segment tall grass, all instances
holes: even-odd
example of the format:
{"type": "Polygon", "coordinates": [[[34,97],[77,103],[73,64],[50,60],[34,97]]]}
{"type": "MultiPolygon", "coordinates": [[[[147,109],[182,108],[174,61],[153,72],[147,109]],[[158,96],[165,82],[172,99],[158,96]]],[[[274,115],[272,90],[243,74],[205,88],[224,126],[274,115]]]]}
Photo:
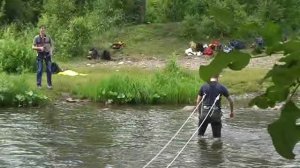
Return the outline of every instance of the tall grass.
{"type": "Polygon", "coordinates": [[[31,90],[24,77],[21,76],[7,75],[1,72],[0,77],[0,107],[10,107],[14,106],[18,107],[37,106],[42,104],[48,100],[48,98],[35,91],[31,90]]]}
{"type": "Polygon", "coordinates": [[[93,101],[106,103],[127,104],[176,104],[193,103],[195,100],[200,82],[199,78],[192,73],[186,72],[179,68],[175,61],[170,61],[165,69],[152,73],[139,71],[125,72],[119,74],[115,74],[93,84],[88,83],[88,84],[77,87],[74,93],[82,97],[92,99],[93,101]]]}

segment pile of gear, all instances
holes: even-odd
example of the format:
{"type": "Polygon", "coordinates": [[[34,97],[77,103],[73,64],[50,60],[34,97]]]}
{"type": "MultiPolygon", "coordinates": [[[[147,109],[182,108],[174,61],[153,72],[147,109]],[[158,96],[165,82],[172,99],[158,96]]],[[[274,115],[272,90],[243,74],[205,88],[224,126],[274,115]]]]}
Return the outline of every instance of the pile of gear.
{"type": "MultiPolygon", "coordinates": [[[[241,40],[234,39],[229,41],[228,44],[223,44],[218,40],[214,40],[210,43],[208,44],[196,43],[192,41],[189,44],[190,47],[184,51],[187,56],[201,56],[203,55],[211,57],[214,55],[214,52],[221,52],[228,53],[234,50],[238,50],[245,49],[246,47],[246,43],[241,40]]],[[[252,43],[251,48],[255,48],[264,49],[264,41],[262,37],[256,37],[254,41],[254,43],[252,43]]]]}

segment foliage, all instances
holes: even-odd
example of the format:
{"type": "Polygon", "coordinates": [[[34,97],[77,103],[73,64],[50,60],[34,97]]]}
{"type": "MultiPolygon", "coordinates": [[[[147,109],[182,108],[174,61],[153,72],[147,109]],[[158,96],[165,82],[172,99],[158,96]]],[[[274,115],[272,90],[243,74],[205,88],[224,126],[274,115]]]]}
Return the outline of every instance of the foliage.
{"type": "Polygon", "coordinates": [[[4,71],[10,73],[20,73],[26,71],[34,71],[35,67],[35,54],[31,48],[31,46],[32,40],[27,39],[28,35],[26,31],[22,33],[18,33],[15,28],[14,26],[10,26],[5,29],[4,28],[0,39],[0,67],[1,71],[4,71]],[[24,38],[19,38],[21,36],[24,38]]]}
{"type": "Polygon", "coordinates": [[[300,140],[300,129],[299,125],[296,124],[296,119],[300,117],[300,110],[293,102],[289,101],[288,101],[283,108],[279,119],[268,126],[268,131],[270,134],[272,138],[275,147],[278,153],[280,153],[283,157],[288,158],[290,159],[295,157],[295,154],[292,152],[295,146],[300,140]]]}
{"type": "Polygon", "coordinates": [[[13,106],[20,107],[37,106],[48,100],[48,98],[34,91],[30,90],[29,91],[29,87],[26,83],[24,78],[20,77],[9,76],[5,74],[1,73],[0,76],[0,107],[8,107],[13,106]]]}
{"type": "Polygon", "coordinates": [[[86,26],[85,21],[83,17],[79,17],[72,20],[71,20],[69,25],[69,29],[67,29],[61,37],[63,38],[61,39],[57,39],[63,41],[59,43],[58,44],[58,48],[60,49],[60,53],[64,56],[72,56],[70,57],[82,56],[85,51],[87,50],[86,47],[88,43],[91,36],[91,30],[86,26]]]}
{"type": "Polygon", "coordinates": [[[267,21],[277,21],[277,22],[283,19],[284,15],[283,10],[284,12],[284,8],[275,1],[274,0],[270,0],[268,1],[259,1],[258,3],[257,16],[261,21],[261,23],[263,23],[267,21]]]}
{"type": "Polygon", "coordinates": [[[184,17],[186,8],[187,6],[187,1],[185,0],[162,0],[161,3],[162,8],[161,12],[163,13],[166,20],[172,22],[182,21],[184,17]]]}
{"type": "Polygon", "coordinates": [[[170,62],[164,71],[158,72],[154,75],[145,76],[144,74],[141,76],[137,75],[119,74],[114,75],[108,78],[100,81],[102,82],[94,85],[88,84],[88,86],[84,86],[80,87],[76,90],[76,94],[86,97],[90,98],[95,101],[110,103],[123,104],[161,104],[174,103],[172,104],[193,103],[195,100],[195,96],[197,92],[198,86],[198,82],[197,78],[190,74],[182,71],[174,61],[170,61],[170,62]]]}
{"type": "Polygon", "coordinates": [[[0,1],[1,2],[0,6],[1,4],[0,9],[0,23],[2,21],[5,15],[5,8],[4,10],[5,4],[7,2],[3,1],[2,2],[0,1]]]}
{"type": "MultiPolygon", "coordinates": [[[[299,134],[300,136],[300,127],[295,125],[300,116],[300,109],[293,102],[293,97],[297,91],[300,85],[300,60],[299,53],[300,41],[296,39],[293,39],[285,43],[279,43],[281,38],[281,32],[278,25],[271,23],[267,23],[261,31],[260,31],[267,44],[267,53],[270,54],[280,51],[284,51],[284,57],[280,59],[278,64],[275,64],[271,70],[266,75],[263,80],[265,83],[267,79],[271,79],[272,84],[266,89],[265,93],[253,99],[250,103],[250,105],[256,105],[261,108],[274,107],[278,103],[284,103],[280,118],[276,121],[268,126],[268,130],[272,138],[274,146],[280,155],[291,160],[295,156],[292,151],[296,143],[300,141],[299,134]]],[[[199,72],[200,76],[203,80],[208,80],[211,75],[221,72],[225,68],[229,68],[233,70],[239,70],[245,67],[248,63],[250,58],[250,54],[243,54],[235,52],[231,54],[225,55],[219,53],[209,66],[200,66],[199,72]]]]}
{"type": "Polygon", "coordinates": [[[145,13],[145,10],[146,0],[112,0],[111,2],[113,9],[121,10],[124,15],[124,20],[125,18],[126,22],[133,23],[143,23],[145,13]]]}
{"type": "Polygon", "coordinates": [[[34,16],[35,13],[34,12],[33,8],[30,7],[30,4],[25,2],[21,0],[0,0],[2,14],[2,17],[0,17],[0,22],[5,23],[9,23],[13,22],[18,23],[27,23],[33,21],[35,17],[34,16]]]}
{"type": "Polygon", "coordinates": [[[202,29],[199,29],[200,21],[200,17],[197,13],[196,15],[186,15],[181,25],[181,36],[185,37],[186,39],[190,39],[195,41],[199,39],[201,34],[200,31],[202,29]]]}
{"type": "Polygon", "coordinates": [[[148,0],[147,3],[146,18],[147,22],[154,23],[160,23],[164,21],[163,14],[161,11],[160,13],[161,9],[161,1],[159,0],[148,0]]]}

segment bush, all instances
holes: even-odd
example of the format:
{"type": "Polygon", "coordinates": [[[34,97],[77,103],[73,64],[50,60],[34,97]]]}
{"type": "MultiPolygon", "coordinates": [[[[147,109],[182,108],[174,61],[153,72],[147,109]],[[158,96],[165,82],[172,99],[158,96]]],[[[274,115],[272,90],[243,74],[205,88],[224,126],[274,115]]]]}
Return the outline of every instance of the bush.
{"type": "Polygon", "coordinates": [[[30,39],[33,39],[33,36],[25,31],[22,33],[17,32],[14,28],[15,27],[11,26],[4,29],[3,30],[1,34],[2,39],[0,39],[0,69],[5,72],[12,73],[21,73],[25,71],[29,71],[33,72],[36,68],[35,63],[35,58],[36,54],[35,53],[31,48],[32,40],[29,40],[29,36],[31,36],[30,39]]]}
{"type": "Polygon", "coordinates": [[[91,36],[91,30],[87,27],[85,23],[85,19],[82,17],[77,17],[70,21],[69,29],[65,31],[62,38],[63,38],[60,46],[59,46],[61,50],[63,55],[69,55],[73,57],[82,56],[83,54],[86,50],[86,46],[89,44],[91,36]]]}
{"type": "Polygon", "coordinates": [[[3,73],[1,74],[0,75],[0,107],[8,107],[12,106],[19,107],[37,106],[48,100],[48,98],[47,97],[37,93],[37,92],[30,90],[25,80],[22,76],[15,77],[11,75],[9,76],[3,73]]]}
{"type": "Polygon", "coordinates": [[[197,15],[189,15],[185,16],[185,17],[181,25],[180,35],[185,38],[191,40],[197,41],[201,36],[200,31],[199,33],[200,27],[200,19],[199,15],[195,14],[197,15]]]}

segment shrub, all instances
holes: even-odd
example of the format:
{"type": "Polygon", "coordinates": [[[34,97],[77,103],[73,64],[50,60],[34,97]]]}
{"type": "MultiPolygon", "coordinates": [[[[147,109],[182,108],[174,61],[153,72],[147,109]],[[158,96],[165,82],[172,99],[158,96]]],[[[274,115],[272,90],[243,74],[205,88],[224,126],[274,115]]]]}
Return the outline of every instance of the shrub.
{"type": "MultiPolygon", "coordinates": [[[[35,53],[31,48],[32,40],[30,40],[29,41],[29,36],[32,34],[28,34],[26,30],[22,33],[17,32],[14,28],[15,27],[11,26],[4,29],[3,28],[2,35],[2,39],[0,39],[0,69],[5,72],[12,73],[21,73],[25,71],[34,71],[36,67],[35,66],[35,53]]],[[[33,39],[33,35],[31,38],[30,39],[33,39]]]]}
{"type": "Polygon", "coordinates": [[[189,15],[185,16],[185,17],[181,25],[181,33],[180,33],[182,37],[186,38],[186,39],[198,41],[196,40],[199,39],[201,35],[199,32],[200,28],[200,19],[199,15],[195,14],[197,15],[189,15]]]}
{"type": "Polygon", "coordinates": [[[34,91],[30,90],[29,91],[29,87],[26,83],[25,79],[21,76],[15,77],[11,75],[9,76],[3,73],[1,74],[0,75],[0,107],[6,107],[13,106],[20,107],[37,106],[48,100],[48,98],[34,91]]]}

